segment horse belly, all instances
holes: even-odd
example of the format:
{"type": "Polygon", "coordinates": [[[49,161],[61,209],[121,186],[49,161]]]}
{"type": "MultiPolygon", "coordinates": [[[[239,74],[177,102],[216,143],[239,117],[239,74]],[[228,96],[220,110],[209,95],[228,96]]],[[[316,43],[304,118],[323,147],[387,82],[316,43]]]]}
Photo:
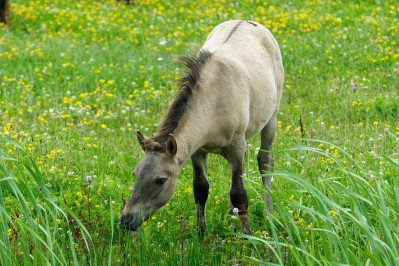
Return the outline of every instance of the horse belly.
{"type": "Polygon", "coordinates": [[[250,103],[249,110],[249,120],[247,128],[245,132],[245,138],[249,139],[253,137],[257,134],[265,127],[272,117],[277,108],[277,90],[275,87],[273,82],[269,80],[263,87],[258,90],[254,90],[252,93],[252,97],[250,103]]]}

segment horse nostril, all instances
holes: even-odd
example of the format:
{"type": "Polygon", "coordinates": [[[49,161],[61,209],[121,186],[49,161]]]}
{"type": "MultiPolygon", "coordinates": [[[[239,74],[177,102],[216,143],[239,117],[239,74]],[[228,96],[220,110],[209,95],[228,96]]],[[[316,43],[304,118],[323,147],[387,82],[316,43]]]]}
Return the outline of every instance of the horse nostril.
{"type": "Polygon", "coordinates": [[[129,226],[130,228],[130,223],[131,223],[130,219],[127,219],[126,216],[122,216],[120,220],[120,224],[119,225],[120,229],[124,230],[128,230],[129,226]]]}
{"type": "Polygon", "coordinates": [[[135,219],[133,214],[129,213],[130,214],[122,215],[121,214],[120,223],[122,225],[128,227],[129,225],[134,223],[135,219]]]}
{"type": "Polygon", "coordinates": [[[136,231],[141,227],[140,217],[131,213],[125,215],[121,215],[119,226],[119,228],[123,230],[136,231]]]}
{"type": "Polygon", "coordinates": [[[125,215],[121,215],[120,223],[121,222],[122,223],[126,223],[127,220],[130,220],[128,219],[127,218],[125,215]]]}

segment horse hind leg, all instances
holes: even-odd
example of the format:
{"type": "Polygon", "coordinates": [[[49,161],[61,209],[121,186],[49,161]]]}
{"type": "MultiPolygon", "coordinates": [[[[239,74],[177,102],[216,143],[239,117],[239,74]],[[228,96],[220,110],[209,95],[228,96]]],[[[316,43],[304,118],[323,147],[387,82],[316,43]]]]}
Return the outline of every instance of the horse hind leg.
{"type": "MultiPolygon", "coordinates": [[[[259,152],[257,156],[258,161],[259,171],[262,174],[268,173],[273,171],[272,167],[274,166],[273,154],[269,153],[268,151],[272,152],[272,145],[275,135],[277,124],[277,117],[275,114],[263,129],[262,128],[261,135],[261,144],[259,152]]],[[[265,189],[264,194],[265,209],[265,213],[267,213],[267,208],[270,213],[274,212],[273,211],[273,206],[271,197],[269,193],[265,189]]],[[[263,186],[271,191],[271,184],[272,176],[262,176],[263,186]]]]}
{"type": "Polygon", "coordinates": [[[207,178],[207,174],[208,154],[199,150],[193,154],[191,158],[193,166],[193,176],[194,176],[193,180],[194,196],[196,205],[197,225],[199,229],[199,233],[201,237],[204,235],[206,227],[206,202],[208,197],[209,189],[209,184],[207,178]]]}

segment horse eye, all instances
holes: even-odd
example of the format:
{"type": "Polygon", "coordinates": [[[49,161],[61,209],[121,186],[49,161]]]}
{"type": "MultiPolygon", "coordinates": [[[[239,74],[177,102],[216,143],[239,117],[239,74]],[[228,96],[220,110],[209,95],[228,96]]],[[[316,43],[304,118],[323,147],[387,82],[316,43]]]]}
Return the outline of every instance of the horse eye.
{"type": "Polygon", "coordinates": [[[156,178],[155,183],[158,185],[162,185],[169,179],[166,177],[161,177],[157,179],[156,178]]]}

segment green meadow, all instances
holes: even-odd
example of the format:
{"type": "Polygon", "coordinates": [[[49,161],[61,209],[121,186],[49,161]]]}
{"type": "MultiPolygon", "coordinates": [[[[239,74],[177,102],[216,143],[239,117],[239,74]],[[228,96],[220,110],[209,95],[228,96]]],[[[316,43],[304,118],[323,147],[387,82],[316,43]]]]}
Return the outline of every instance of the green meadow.
{"type": "Polygon", "coordinates": [[[134,0],[129,5],[122,1],[10,0],[10,24],[0,29],[0,265],[240,265],[259,264],[282,265],[397,265],[399,257],[399,6],[396,0],[333,1],[311,0],[271,1],[249,0],[238,1],[134,0]],[[129,197],[134,184],[133,169],[144,154],[136,140],[137,129],[147,136],[154,135],[169,103],[178,90],[176,80],[185,74],[174,60],[174,55],[192,55],[201,46],[212,29],[221,22],[234,19],[255,20],[270,29],[280,46],[286,75],[274,146],[275,166],[272,185],[274,213],[263,216],[263,189],[256,158],[260,141],[258,136],[247,142],[245,182],[249,200],[249,217],[253,236],[242,236],[239,221],[227,213],[230,173],[227,162],[214,154],[209,159],[210,191],[207,206],[207,229],[204,239],[198,237],[192,181],[192,167],[190,161],[180,174],[175,194],[169,203],[152,216],[136,234],[118,229],[118,217],[129,197]]]}

